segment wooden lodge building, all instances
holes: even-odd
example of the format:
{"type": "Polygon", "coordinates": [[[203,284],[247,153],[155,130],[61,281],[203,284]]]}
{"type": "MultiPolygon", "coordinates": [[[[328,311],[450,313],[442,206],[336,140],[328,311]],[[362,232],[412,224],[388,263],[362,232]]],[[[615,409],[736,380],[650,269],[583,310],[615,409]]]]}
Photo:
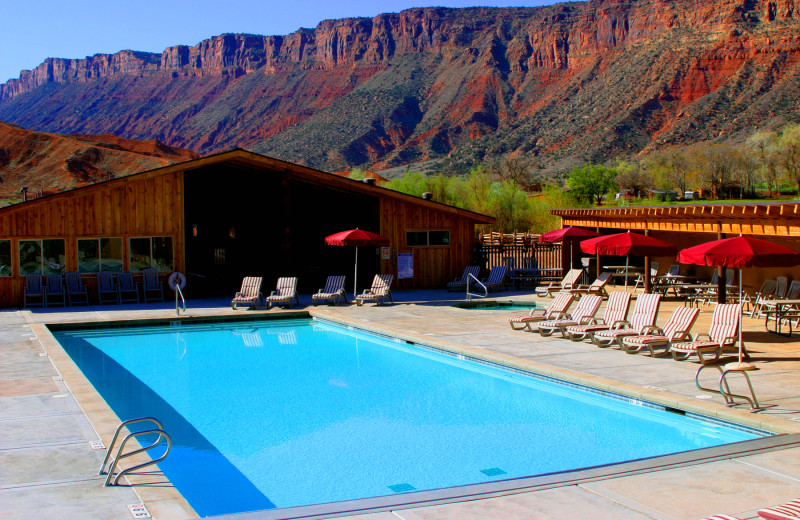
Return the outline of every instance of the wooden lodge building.
{"type": "Polygon", "coordinates": [[[238,149],[88,186],[0,209],[0,307],[22,306],[26,273],[58,274],[80,271],[89,289],[90,301],[96,301],[96,271],[135,272],[156,266],[163,280],[176,270],[187,275],[186,297],[235,295],[244,276],[262,276],[267,295],[279,276],[298,276],[300,293],[313,293],[323,286],[327,275],[347,275],[347,290],[351,292],[355,249],[325,245],[324,236],[358,227],[389,237],[389,249],[361,247],[359,251],[359,290],[368,287],[375,273],[394,273],[398,289],[443,287],[473,261],[477,224],[493,224],[494,218],[238,149]],[[413,265],[413,276],[397,278],[399,265],[406,276],[413,265]]]}

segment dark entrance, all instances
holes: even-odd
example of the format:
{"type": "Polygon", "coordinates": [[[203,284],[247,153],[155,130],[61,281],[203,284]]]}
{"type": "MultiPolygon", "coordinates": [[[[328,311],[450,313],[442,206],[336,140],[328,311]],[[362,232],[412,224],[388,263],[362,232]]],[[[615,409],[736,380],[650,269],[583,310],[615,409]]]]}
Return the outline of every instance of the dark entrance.
{"type": "MultiPolygon", "coordinates": [[[[379,233],[379,198],[327,187],[318,180],[306,181],[295,174],[246,168],[231,164],[221,164],[185,172],[186,271],[192,295],[231,296],[239,289],[243,276],[262,276],[264,280],[262,290],[267,293],[274,288],[279,276],[298,276],[299,292],[309,294],[322,287],[327,275],[346,274],[348,292],[352,291],[354,259],[354,248],[324,245],[324,237],[339,231],[358,227],[379,233]]],[[[369,284],[379,265],[376,248],[362,247],[359,251],[359,287],[363,288],[369,284]]]]}

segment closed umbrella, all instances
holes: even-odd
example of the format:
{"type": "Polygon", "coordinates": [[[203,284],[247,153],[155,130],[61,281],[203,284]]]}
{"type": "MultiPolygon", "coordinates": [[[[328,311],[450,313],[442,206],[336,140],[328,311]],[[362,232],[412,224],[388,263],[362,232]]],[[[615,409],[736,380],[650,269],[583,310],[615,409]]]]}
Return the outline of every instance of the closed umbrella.
{"type": "MultiPolygon", "coordinates": [[[[570,226],[548,232],[539,236],[539,242],[564,242],[564,240],[568,238],[582,239],[599,236],[596,232],[582,228],[570,226]]],[[[572,253],[572,247],[570,247],[570,267],[571,269],[573,264],[572,253]]]]}
{"type": "Polygon", "coordinates": [[[358,247],[363,246],[389,246],[389,239],[381,235],[369,231],[356,228],[357,229],[348,230],[330,235],[325,238],[326,245],[345,246],[350,246],[355,247],[354,298],[357,294],[357,275],[358,253],[358,247]]]}
{"type": "Polygon", "coordinates": [[[739,351],[738,362],[729,364],[725,368],[733,368],[741,370],[748,370],[756,367],[743,361],[744,353],[744,347],[742,337],[742,317],[741,310],[742,288],[742,267],[788,267],[800,264],[800,252],[782,245],[766,240],[741,236],[713,241],[681,250],[678,254],[678,261],[682,263],[739,268],[739,298],[740,306],[739,329],[739,351]]]}
{"type": "MultiPolygon", "coordinates": [[[[668,256],[676,253],[677,247],[673,244],[653,237],[629,232],[602,236],[585,240],[581,244],[581,251],[592,254],[622,256],[626,256],[625,289],[627,291],[627,284],[629,260],[630,255],[641,256],[668,256]]],[[[650,273],[645,274],[649,277],[650,273]]]]}

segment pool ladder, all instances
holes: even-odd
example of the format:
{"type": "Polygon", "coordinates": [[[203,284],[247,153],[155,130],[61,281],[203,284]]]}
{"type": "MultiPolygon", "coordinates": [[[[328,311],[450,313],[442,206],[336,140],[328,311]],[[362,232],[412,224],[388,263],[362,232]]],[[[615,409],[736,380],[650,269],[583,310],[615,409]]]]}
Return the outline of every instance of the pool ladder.
{"type": "Polygon", "coordinates": [[[466,301],[471,301],[473,295],[474,296],[484,298],[488,296],[488,290],[486,286],[476,277],[473,274],[469,273],[467,278],[466,291],[466,301]],[[470,290],[470,286],[471,280],[474,280],[474,283],[483,288],[484,294],[482,295],[478,293],[472,293],[470,290]]]}
{"type": "Polygon", "coordinates": [[[123,421],[117,428],[102,464],[98,475],[107,475],[104,486],[119,485],[119,479],[124,475],[162,461],[167,457],[171,448],[171,438],[163,429],[161,422],[151,416],[123,421]],[[123,470],[115,475],[115,471],[120,460],[155,448],[161,443],[162,439],[166,441],[166,449],[160,457],[123,470]],[[151,421],[157,427],[155,428],[131,433],[124,437],[110,465],[109,461],[122,428],[132,424],[151,421]],[[156,440],[151,444],[127,453],[122,453],[127,441],[138,436],[156,434],[156,440]]]}

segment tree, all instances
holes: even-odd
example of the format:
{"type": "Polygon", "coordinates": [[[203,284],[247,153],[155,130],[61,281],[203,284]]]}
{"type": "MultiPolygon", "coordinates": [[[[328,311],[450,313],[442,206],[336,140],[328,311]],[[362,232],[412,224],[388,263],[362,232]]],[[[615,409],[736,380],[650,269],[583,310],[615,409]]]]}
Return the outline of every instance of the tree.
{"type": "Polygon", "coordinates": [[[796,124],[788,124],[782,130],[778,139],[778,153],[779,161],[789,181],[796,184],[798,188],[798,194],[800,194],[800,125],[796,124]]]}
{"type": "Polygon", "coordinates": [[[760,178],[766,185],[770,199],[778,185],[778,173],[779,151],[778,136],[776,132],[759,131],[753,134],[746,142],[747,147],[755,162],[756,169],[760,178]]]}
{"type": "Polygon", "coordinates": [[[583,166],[572,170],[567,179],[567,185],[576,199],[601,204],[604,196],[616,188],[615,178],[617,175],[617,170],[599,165],[588,163],[583,166]]]}
{"type": "Polygon", "coordinates": [[[646,173],[653,178],[655,185],[664,190],[676,190],[681,197],[692,186],[695,180],[691,162],[685,150],[675,145],[653,153],[642,161],[642,166],[646,173]]]}
{"type": "Polygon", "coordinates": [[[513,181],[524,190],[529,191],[533,191],[534,187],[542,182],[538,166],[533,159],[527,156],[518,155],[520,156],[506,156],[500,159],[488,162],[485,167],[490,176],[506,181],[513,181]]]}
{"type": "Polygon", "coordinates": [[[648,189],[652,189],[654,185],[653,179],[640,165],[628,163],[622,160],[618,160],[616,169],[618,173],[615,179],[616,183],[620,189],[628,190],[634,198],[638,198],[642,195],[643,191],[648,189]]]}
{"type": "Polygon", "coordinates": [[[694,145],[688,150],[688,155],[700,182],[705,186],[711,188],[714,198],[719,199],[722,195],[723,189],[727,187],[741,169],[741,159],[736,148],[727,144],[702,142],[694,145]]]}

